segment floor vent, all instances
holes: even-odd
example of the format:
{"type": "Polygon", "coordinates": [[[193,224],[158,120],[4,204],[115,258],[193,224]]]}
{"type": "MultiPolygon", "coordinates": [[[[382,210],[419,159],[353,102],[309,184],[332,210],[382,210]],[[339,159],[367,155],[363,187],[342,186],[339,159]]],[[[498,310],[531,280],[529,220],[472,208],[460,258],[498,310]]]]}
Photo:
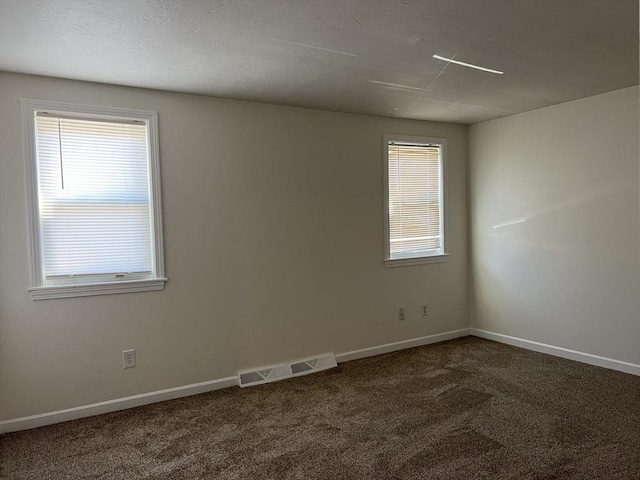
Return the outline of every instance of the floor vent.
{"type": "Polygon", "coordinates": [[[302,363],[297,363],[291,364],[291,366],[292,374],[295,375],[313,369],[313,366],[306,362],[300,362],[302,363]]]}
{"type": "Polygon", "coordinates": [[[240,386],[244,387],[263,384],[298,376],[304,375],[336,367],[337,365],[334,354],[330,353],[295,361],[291,363],[285,363],[269,367],[264,367],[259,369],[242,371],[238,373],[240,386]]]}
{"type": "Polygon", "coordinates": [[[304,375],[336,367],[337,365],[335,358],[335,356],[331,353],[301,360],[300,360],[290,364],[291,366],[292,376],[297,376],[304,375]]]}
{"type": "Polygon", "coordinates": [[[239,382],[241,387],[252,385],[257,385],[271,382],[291,377],[291,371],[288,364],[282,364],[269,367],[264,367],[257,370],[251,370],[239,372],[239,382]]]}

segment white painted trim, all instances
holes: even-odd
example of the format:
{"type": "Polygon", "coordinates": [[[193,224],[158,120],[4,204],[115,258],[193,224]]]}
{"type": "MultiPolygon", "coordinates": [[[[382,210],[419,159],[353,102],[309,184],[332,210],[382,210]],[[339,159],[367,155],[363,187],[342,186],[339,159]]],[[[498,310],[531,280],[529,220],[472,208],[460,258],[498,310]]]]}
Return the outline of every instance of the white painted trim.
{"type": "Polygon", "coordinates": [[[421,337],[401,341],[347,352],[336,355],[337,362],[340,363],[383,354],[405,349],[441,342],[469,335],[469,329],[466,328],[457,330],[421,337]]]}
{"type": "Polygon", "coordinates": [[[34,101],[25,98],[21,99],[23,127],[23,138],[25,146],[25,156],[26,160],[25,171],[25,175],[27,199],[27,221],[28,230],[27,234],[29,249],[29,264],[30,286],[40,286],[42,283],[42,266],[41,262],[42,254],[41,249],[40,216],[38,190],[38,174],[36,157],[34,116],[35,110],[34,101]]]}
{"type": "Polygon", "coordinates": [[[13,419],[0,422],[0,433],[4,433],[35,428],[53,424],[112,412],[154,403],[195,395],[238,385],[238,379],[236,375],[216,380],[187,385],[163,390],[130,396],[82,406],[51,412],[13,419]]]}
{"type": "MultiPolygon", "coordinates": [[[[640,365],[630,363],[531,341],[474,328],[466,328],[452,331],[346,352],[336,355],[336,363],[341,363],[431,344],[471,335],[547,354],[636,375],[640,375],[640,365]]],[[[0,434],[10,432],[29,429],[136,407],[213,391],[238,385],[238,376],[233,376],[225,378],[152,392],[51,412],[8,420],[0,422],[0,434]]]]}
{"type": "Polygon", "coordinates": [[[470,328],[470,335],[514,346],[567,359],[618,371],[640,376],[640,365],[600,356],[528,340],[474,328],[470,328]]]}
{"type": "Polygon", "coordinates": [[[160,278],[158,279],[138,280],[93,284],[83,284],[43,287],[35,287],[29,288],[33,300],[40,300],[86,296],[127,293],[163,290],[167,278],[160,278]]]}
{"type": "MultiPolygon", "coordinates": [[[[239,376],[233,376],[220,379],[131,396],[62,410],[8,420],[0,422],[0,434],[10,432],[30,429],[63,422],[102,414],[169,400],[203,393],[239,385],[239,376]]],[[[469,329],[462,329],[453,331],[386,344],[339,354],[335,358],[338,363],[374,356],[400,350],[444,341],[469,335],[469,329]]]]}
{"type": "Polygon", "coordinates": [[[383,202],[384,208],[383,215],[384,237],[384,267],[398,267],[434,263],[442,263],[447,261],[448,254],[447,211],[448,192],[447,183],[447,170],[448,142],[447,138],[435,137],[411,136],[395,134],[383,134],[383,202]],[[389,213],[389,202],[388,149],[389,143],[394,141],[420,145],[439,145],[441,152],[441,172],[440,179],[441,205],[440,226],[443,239],[441,253],[432,256],[403,259],[390,259],[390,236],[389,213]]]}
{"type": "Polygon", "coordinates": [[[33,300],[39,300],[83,296],[162,290],[165,282],[161,193],[158,124],[158,113],[151,111],[86,105],[22,98],[23,133],[25,145],[28,222],[29,259],[30,267],[30,290],[33,300]],[[38,190],[38,165],[36,155],[35,128],[35,116],[38,111],[47,111],[62,114],[82,115],[96,118],[141,121],[146,124],[148,135],[149,174],[151,225],[151,244],[153,263],[153,270],[147,278],[137,281],[114,282],[97,280],[92,285],[77,283],[62,285],[45,285],[42,268],[43,259],[38,190]]]}
{"type": "Polygon", "coordinates": [[[448,261],[449,254],[440,254],[432,256],[401,259],[388,259],[384,260],[385,267],[390,268],[405,266],[410,266],[415,265],[435,263],[444,263],[448,261]]]}

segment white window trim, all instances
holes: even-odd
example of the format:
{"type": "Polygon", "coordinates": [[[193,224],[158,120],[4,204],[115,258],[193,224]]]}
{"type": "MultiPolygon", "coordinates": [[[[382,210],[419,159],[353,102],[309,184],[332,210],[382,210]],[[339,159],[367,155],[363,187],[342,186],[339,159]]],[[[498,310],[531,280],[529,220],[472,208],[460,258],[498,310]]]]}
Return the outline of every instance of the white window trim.
{"type": "Polygon", "coordinates": [[[412,136],[392,134],[383,134],[383,172],[384,210],[383,214],[384,220],[384,267],[392,267],[411,266],[416,265],[447,262],[449,257],[447,246],[448,241],[446,216],[447,210],[447,190],[446,186],[447,172],[447,158],[448,150],[447,139],[443,138],[435,137],[412,136]],[[390,259],[390,252],[389,207],[388,148],[388,144],[393,141],[398,142],[403,142],[420,145],[439,145],[441,149],[441,180],[440,187],[442,194],[442,202],[441,229],[443,236],[443,253],[434,255],[401,259],[390,259]]]}
{"type": "Polygon", "coordinates": [[[22,99],[24,141],[26,146],[26,175],[30,280],[29,292],[34,300],[162,290],[166,281],[164,267],[164,255],[160,179],[158,124],[157,112],[126,109],[122,108],[92,106],[30,99],[22,99]],[[35,112],[43,110],[63,113],[82,114],[144,121],[148,125],[150,188],[150,206],[153,213],[151,217],[153,241],[151,246],[153,250],[154,269],[152,278],[91,283],[82,283],[71,285],[43,286],[42,255],[38,190],[38,171],[35,142],[35,112]]]}

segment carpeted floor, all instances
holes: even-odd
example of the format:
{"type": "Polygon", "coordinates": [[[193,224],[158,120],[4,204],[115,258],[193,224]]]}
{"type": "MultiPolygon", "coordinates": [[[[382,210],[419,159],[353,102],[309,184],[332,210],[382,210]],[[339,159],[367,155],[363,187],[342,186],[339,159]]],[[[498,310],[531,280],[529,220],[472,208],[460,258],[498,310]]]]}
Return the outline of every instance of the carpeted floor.
{"type": "Polygon", "coordinates": [[[471,337],[342,364],[336,369],[295,379],[245,389],[233,388],[0,437],[0,477],[10,479],[320,479],[325,480],[370,479],[520,479],[640,479],[640,378],[471,337]]]}

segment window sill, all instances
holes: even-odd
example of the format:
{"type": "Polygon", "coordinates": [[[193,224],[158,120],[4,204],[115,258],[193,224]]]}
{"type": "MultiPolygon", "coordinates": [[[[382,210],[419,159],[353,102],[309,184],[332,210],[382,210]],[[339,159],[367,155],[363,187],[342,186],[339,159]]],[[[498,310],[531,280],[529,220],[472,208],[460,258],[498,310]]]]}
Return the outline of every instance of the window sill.
{"type": "Polygon", "coordinates": [[[86,284],[55,286],[33,287],[29,289],[33,300],[42,300],[62,298],[90,296],[127,293],[163,290],[167,278],[160,278],[156,279],[138,280],[92,284],[86,284]]]}
{"type": "Polygon", "coordinates": [[[395,267],[410,266],[426,264],[437,263],[443,263],[448,261],[449,254],[443,254],[439,255],[435,255],[426,257],[411,258],[403,259],[388,259],[384,261],[384,266],[388,268],[395,267]]]}

